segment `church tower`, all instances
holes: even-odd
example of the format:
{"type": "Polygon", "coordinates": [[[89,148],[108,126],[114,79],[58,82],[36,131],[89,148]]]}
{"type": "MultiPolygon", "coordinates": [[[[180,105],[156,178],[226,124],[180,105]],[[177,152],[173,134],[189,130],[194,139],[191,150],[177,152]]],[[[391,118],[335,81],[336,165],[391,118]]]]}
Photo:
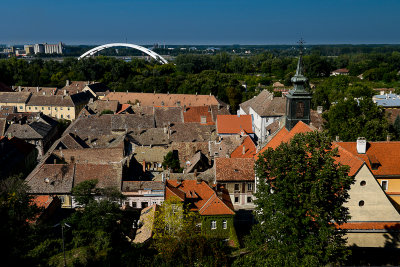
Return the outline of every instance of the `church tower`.
{"type": "Polygon", "coordinates": [[[303,45],[303,40],[300,40],[300,54],[295,75],[291,79],[294,87],[286,96],[286,121],[285,126],[289,131],[298,123],[296,122],[302,121],[307,124],[310,124],[310,118],[311,100],[312,96],[309,92],[305,90],[305,86],[307,82],[307,78],[304,76],[302,63],[303,45]]]}

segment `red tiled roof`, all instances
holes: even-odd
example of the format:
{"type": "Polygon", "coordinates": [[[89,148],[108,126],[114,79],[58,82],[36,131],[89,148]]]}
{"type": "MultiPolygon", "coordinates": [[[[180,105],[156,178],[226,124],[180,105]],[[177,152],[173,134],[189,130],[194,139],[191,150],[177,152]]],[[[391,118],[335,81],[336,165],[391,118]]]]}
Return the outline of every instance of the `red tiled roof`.
{"type": "Polygon", "coordinates": [[[49,195],[38,195],[40,196],[35,196],[32,200],[32,202],[38,206],[38,207],[46,209],[50,205],[54,198],[49,195]]]}
{"type": "Polygon", "coordinates": [[[248,136],[243,140],[242,144],[237,147],[231,154],[231,158],[252,158],[255,156],[256,152],[256,147],[251,137],[249,136],[248,136]]]}
{"type": "Polygon", "coordinates": [[[243,130],[248,133],[254,133],[252,126],[252,120],[251,115],[239,115],[241,116],[233,115],[218,115],[217,118],[217,130],[218,134],[236,134],[243,130]]]}
{"type": "Polygon", "coordinates": [[[264,152],[269,148],[275,149],[277,147],[283,142],[288,142],[293,138],[295,134],[302,133],[312,132],[313,128],[310,126],[301,121],[300,121],[289,131],[284,127],[268,142],[266,146],[258,152],[255,158],[257,160],[260,154],[264,152]]]}
{"type": "Polygon", "coordinates": [[[355,156],[362,159],[367,165],[375,176],[400,175],[400,141],[386,141],[382,142],[367,142],[367,149],[365,154],[358,154],[357,149],[357,142],[337,142],[336,144],[342,147],[351,153],[355,156]],[[373,168],[370,163],[374,161],[379,162],[377,169],[373,168]]]}
{"type": "Polygon", "coordinates": [[[331,72],[342,73],[349,73],[349,70],[345,68],[341,68],[343,69],[338,69],[331,72]]]}
{"type": "MultiPolygon", "coordinates": [[[[305,133],[313,131],[312,127],[300,121],[293,127],[291,131],[287,132],[286,128],[282,128],[277,134],[255,157],[256,161],[260,154],[264,152],[269,148],[275,149],[283,142],[289,142],[293,138],[295,134],[301,133],[305,133]]],[[[339,163],[343,165],[348,165],[350,168],[348,176],[354,176],[364,163],[362,159],[356,156],[343,147],[337,143],[332,145],[332,149],[338,148],[338,152],[339,156],[336,159],[336,163],[339,163]]]]}
{"type": "Polygon", "coordinates": [[[215,163],[216,181],[255,181],[254,164],[255,162],[253,158],[215,158],[215,163]]]}
{"type": "Polygon", "coordinates": [[[123,104],[122,103],[121,108],[120,110],[115,113],[118,114],[119,114],[127,109],[132,105],[128,104],[123,104]]]}
{"type": "Polygon", "coordinates": [[[400,230],[400,222],[349,222],[341,225],[336,225],[337,230],[338,229],[355,230],[376,230],[393,229],[400,230]]]}
{"type": "Polygon", "coordinates": [[[144,93],[137,93],[129,92],[131,93],[115,92],[111,92],[103,99],[117,100],[121,103],[128,103],[129,100],[132,103],[139,101],[140,106],[183,106],[201,106],[218,105],[219,103],[215,96],[209,95],[178,94],[144,93]]]}
{"type": "Polygon", "coordinates": [[[229,195],[227,191],[221,192],[222,194],[221,199],[217,194],[207,183],[203,181],[199,183],[195,180],[185,180],[180,183],[175,180],[167,180],[166,184],[166,188],[165,199],[168,199],[172,197],[178,197],[181,201],[185,201],[187,199],[194,199],[195,210],[199,211],[200,215],[231,215],[235,214],[233,210],[233,206],[230,199],[229,195]]]}
{"type": "Polygon", "coordinates": [[[183,112],[184,118],[184,122],[187,123],[193,122],[198,123],[202,122],[201,121],[201,117],[204,116],[206,117],[206,123],[204,124],[210,125],[214,125],[215,123],[212,118],[212,116],[211,111],[209,106],[194,106],[192,107],[185,107],[183,112]]]}

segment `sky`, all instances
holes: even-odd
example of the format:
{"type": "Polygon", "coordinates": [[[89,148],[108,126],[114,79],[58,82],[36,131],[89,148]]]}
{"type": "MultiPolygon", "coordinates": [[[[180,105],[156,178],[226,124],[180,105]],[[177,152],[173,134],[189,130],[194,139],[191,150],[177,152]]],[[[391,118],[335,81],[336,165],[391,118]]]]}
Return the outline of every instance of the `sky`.
{"type": "Polygon", "coordinates": [[[141,45],[158,43],[159,44],[227,45],[238,44],[293,44],[302,37],[309,44],[400,44],[400,0],[305,0],[301,1],[283,0],[140,0],[19,0],[1,2],[0,44],[15,44],[54,43],[61,41],[67,45],[88,44],[104,44],[114,42],[127,42],[141,45]]]}

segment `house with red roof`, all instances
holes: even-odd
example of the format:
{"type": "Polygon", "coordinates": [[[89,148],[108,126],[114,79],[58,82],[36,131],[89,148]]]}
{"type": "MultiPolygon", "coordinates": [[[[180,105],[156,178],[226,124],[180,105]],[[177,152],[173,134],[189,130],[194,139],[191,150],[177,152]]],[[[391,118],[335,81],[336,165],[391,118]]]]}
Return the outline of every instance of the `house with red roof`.
{"type": "MultiPolygon", "coordinates": [[[[348,165],[350,168],[348,175],[354,177],[355,182],[348,192],[350,196],[347,203],[344,204],[349,210],[351,218],[347,223],[336,227],[347,230],[346,236],[348,245],[355,245],[359,247],[384,247],[387,239],[384,237],[397,229],[392,225],[400,225],[400,216],[398,211],[392,203],[392,201],[382,188],[379,174],[388,173],[396,174],[395,169],[400,168],[395,164],[396,156],[391,151],[396,149],[397,142],[379,142],[367,144],[366,140],[361,138],[358,143],[354,142],[333,142],[332,148],[338,148],[338,155],[335,162],[344,165],[348,165]],[[393,143],[392,150],[389,145],[380,145],[387,143],[393,143]]],[[[288,131],[284,128],[256,155],[256,159],[268,148],[276,149],[283,142],[287,143],[293,138],[295,134],[311,132],[313,128],[300,121],[296,125],[292,130],[288,131]]]]}
{"type": "Polygon", "coordinates": [[[236,158],[215,158],[215,164],[214,168],[215,172],[215,178],[216,182],[222,185],[229,193],[231,200],[234,205],[235,210],[243,209],[252,210],[254,209],[253,197],[253,193],[255,189],[254,158],[243,158],[240,157],[236,158]]]}
{"type": "Polygon", "coordinates": [[[232,233],[235,233],[233,219],[235,214],[233,206],[227,190],[220,186],[216,185],[210,185],[206,182],[201,180],[166,180],[165,193],[165,199],[177,198],[178,199],[188,206],[190,211],[197,212],[199,213],[201,220],[201,229],[203,233],[216,237],[233,239],[232,233]]]}
{"type": "Polygon", "coordinates": [[[254,158],[255,154],[256,154],[257,150],[256,146],[253,140],[250,136],[245,136],[241,144],[231,153],[230,157],[233,158],[254,158]]]}
{"type": "Polygon", "coordinates": [[[218,115],[217,117],[216,126],[218,135],[221,136],[241,134],[243,135],[245,134],[250,135],[253,139],[254,137],[254,132],[252,124],[252,119],[251,115],[218,115]]]}

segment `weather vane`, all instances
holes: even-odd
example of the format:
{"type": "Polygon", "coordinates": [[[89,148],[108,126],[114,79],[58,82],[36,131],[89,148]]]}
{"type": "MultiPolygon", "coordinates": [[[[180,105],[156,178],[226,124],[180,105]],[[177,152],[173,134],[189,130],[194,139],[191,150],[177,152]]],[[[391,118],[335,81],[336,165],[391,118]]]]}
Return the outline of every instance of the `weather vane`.
{"type": "Polygon", "coordinates": [[[299,38],[301,39],[297,42],[299,45],[300,54],[304,53],[303,52],[305,42],[306,43],[303,38],[299,38]]]}

